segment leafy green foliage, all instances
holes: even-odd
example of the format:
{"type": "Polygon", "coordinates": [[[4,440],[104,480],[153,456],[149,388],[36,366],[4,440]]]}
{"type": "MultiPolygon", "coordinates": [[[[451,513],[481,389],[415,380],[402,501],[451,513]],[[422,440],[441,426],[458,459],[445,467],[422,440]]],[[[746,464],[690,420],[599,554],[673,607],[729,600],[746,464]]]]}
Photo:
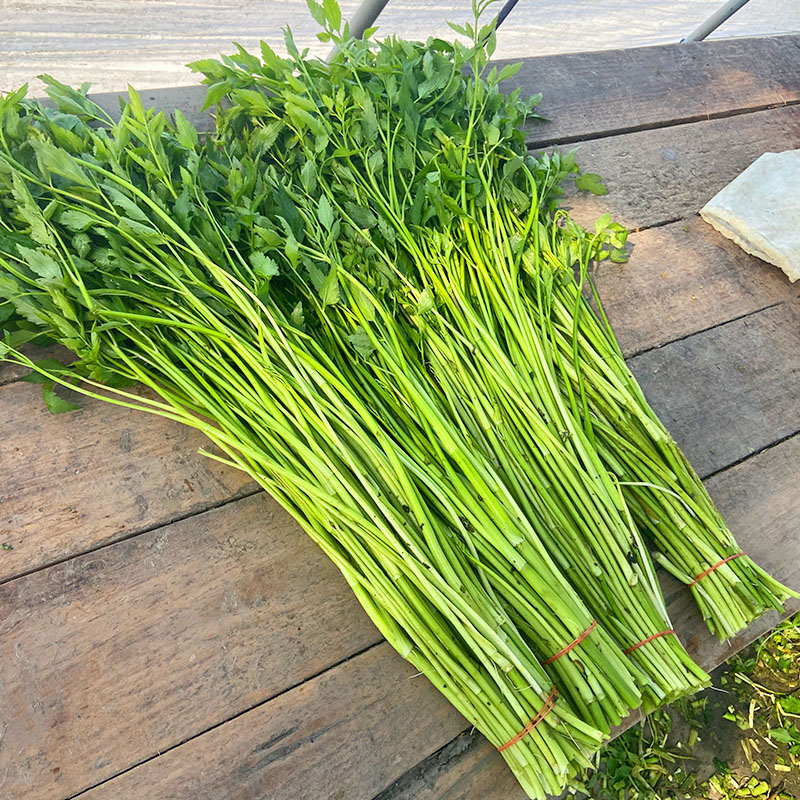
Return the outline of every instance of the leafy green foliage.
{"type": "MultiPolygon", "coordinates": [[[[524,727],[557,684],[560,699],[538,734],[516,742],[508,760],[533,798],[558,791],[629,708],[696,689],[708,679],[672,637],[663,637],[629,660],[623,647],[669,625],[654,571],[621,487],[660,486],[663,470],[648,483],[618,480],[643,452],[644,470],[675,469],[683,462],[670,445],[630,376],[606,320],[586,302],[590,264],[623,257],[627,232],[605,216],[588,232],[557,207],[564,182],[578,172],[574,153],[529,154],[520,128],[541,99],[500,90],[515,68],[489,69],[495,26],[482,18],[489,4],[475,0],[465,42],[351,39],[335,1],[309,5],[338,51],[330,63],[308,58],[286,31],[287,59],[263,45],[259,57],[241,48],[219,60],[197,62],[209,87],[207,105],[218,105],[216,135],[201,140],[185,118],[147,109],[133,88],[117,122],[106,120],[85,94],[51,82],[56,111],[25,100],[23,92],[0,101],[0,293],[5,357],[38,369],[17,347],[36,336],[58,341],[78,356],[68,368],[38,367],[47,402],[57,411],[66,407],[54,389],[87,377],[78,390],[150,411],[198,428],[220,449],[222,460],[243,469],[293,513],[341,570],[384,636],[499,746],[524,727]],[[545,659],[596,620],[590,644],[562,661],[545,659]],[[134,382],[148,386],[158,399],[113,390],[134,382]],[[626,465],[618,463],[615,436],[623,438],[626,465]],[[580,537],[590,518],[593,539],[580,537]]],[[[688,486],[701,523],[684,520],[673,506],[658,529],[676,532],[691,562],[696,535],[705,557],[719,547],[722,529],[697,477],[686,468],[677,487],[688,486]]],[[[761,574],[737,605],[731,588],[717,592],[727,606],[703,611],[727,633],[787,595],[783,587],[761,574]]],[[[613,765],[613,785],[634,775],[627,755],[613,765]]],[[[659,496],[629,501],[634,514],[661,508],[659,496]]],[[[727,570],[753,569],[742,557],[727,570]]],[[[654,738],[651,758],[666,758],[654,738]]]]}
{"type": "Polygon", "coordinates": [[[578,189],[598,196],[602,196],[608,194],[608,190],[600,176],[594,173],[582,173],[575,178],[575,184],[578,189]]]}

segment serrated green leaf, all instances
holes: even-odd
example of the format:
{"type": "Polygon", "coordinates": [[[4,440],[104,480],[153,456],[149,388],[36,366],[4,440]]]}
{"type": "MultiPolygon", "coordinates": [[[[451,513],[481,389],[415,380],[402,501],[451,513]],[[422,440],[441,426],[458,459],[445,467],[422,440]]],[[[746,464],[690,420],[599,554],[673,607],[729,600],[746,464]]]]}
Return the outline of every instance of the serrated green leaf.
{"type": "Polygon", "coordinates": [[[796,714],[800,715],[800,697],[789,695],[784,697],[780,698],[779,702],[783,710],[787,713],[796,714]]]}
{"type": "Polygon", "coordinates": [[[50,255],[39,250],[35,250],[21,245],[16,245],[21,259],[30,269],[33,273],[39,277],[44,284],[58,282],[62,276],[62,271],[60,266],[56,260],[50,255]]]}
{"type": "Polygon", "coordinates": [[[326,23],[326,12],[321,4],[312,0],[306,0],[308,9],[312,17],[317,24],[324,27],[326,23]]]}
{"type": "Polygon", "coordinates": [[[42,391],[45,404],[51,414],[55,414],[64,413],[82,409],[79,404],[69,401],[61,397],[56,394],[52,383],[42,385],[42,391]]]}
{"type": "Polygon", "coordinates": [[[338,273],[336,268],[332,267],[327,276],[319,291],[319,295],[323,308],[338,303],[340,299],[340,290],[338,278],[338,273]]]}
{"type": "Polygon", "coordinates": [[[279,269],[275,261],[264,253],[260,252],[252,252],[248,258],[255,274],[260,277],[265,279],[269,279],[279,274],[279,269]]]}
{"type": "Polygon", "coordinates": [[[298,243],[294,235],[290,230],[287,234],[284,246],[284,252],[292,267],[297,267],[299,260],[299,248],[298,243]]]}
{"type": "Polygon", "coordinates": [[[331,29],[334,31],[338,31],[341,26],[341,11],[337,0],[323,0],[323,6],[325,14],[331,29]]]}
{"type": "Polygon", "coordinates": [[[326,231],[330,231],[335,221],[335,215],[332,207],[326,195],[321,195],[318,201],[317,215],[320,223],[325,229],[326,231]]]}
{"type": "Polygon", "coordinates": [[[274,120],[255,130],[250,139],[252,147],[256,150],[257,154],[262,154],[272,147],[284,126],[280,120],[274,120]]]}
{"type": "Polygon", "coordinates": [[[501,82],[512,77],[518,73],[523,65],[523,62],[515,62],[517,63],[507,64],[501,69],[497,77],[497,81],[501,82]]]}
{"type": "Polygon", "coordinates": [[[348,335],[347,339],[354,347],[357,352],[364,358],[369,358],[375,352],[375,348],[372,343],[368,335],[360,325],[355,333],[348,335]]]}
{"type": "Polygon", "coordinates": [[[610,251],[609,256],[610,260],[615,263],[626,263],[629,259],[629,253],[622,249],[618,248],[615,248],[610,251]]]}
{"type": "Polygon", "coordinates": [[[0,298],[7,299],[11,299],[17,296],[20,292],[20,288],[15,279],[10,276],[0,273],[0,298]]]}
{"type": "Polygon", "coordinates": [[[431,77],[420,83],[417,90],[418,94],[418,99],[422,99],[428,96],[437,90],[445,86],[450,78],[449,73],[442,70],[433,74],[431,77]]]}
{"type": "Polygon", "coordinates": [[[417,315],[423,315],[429,312],[435,307],[435,302],[433,294],[430,289],[426,287],[421,294],[417,304],[417,315]]]}
{"type": "Polygon", "coordinates": [[[575,178],[575,186],[580,190],[589,192],[595,195],[600,196],[608,194],[608,190],[600,176],[594,173],[584,173],[575,178]]]}
{"type": "Polygon", "coordinates": [[[277,231],[258,225],[254,225],[254,230],[257,235],[263,242],[266,247],[271,248],[276,248],[282,243],[283,239],[277,231]]]}
{"type": "Polygon", "coordinates": [[[271,113],[271,108],[267,98],[262,92],[250,89],[237,89],[232,92],[232,100],[238,103],[246,109],[249,114],[257,117],[267,115],[271,113]]]}
{"type": "Polygon", "coordinates": [[[596,233],[598,234],[606,230],[611,223],[611,215],[607,213],[600,217],[595,221],[594,226],[596,233]]]}
{"type": "Polygon", "coordinates": [[[352,283],[349,288],[350,301],[356,306],[362,318],[368,321],[373,321],[376,316],[376,312],[375,305],[368,291],[356,283],[352,283]]]}
{"type": "Polygon", "coordinates": [[[372,211],[368,209],[350,202],[345,205],[346,211],[358,227],[364,229],[368,229],[372,227],[376,224],[376,218],[372,211]]]}
{"type": "Polygon", "coordinates": [[[198,143],[198,135],[197,131],[191,124],[185,115],[177,108],[174,113],[177,140],[182,146],[188,149],[193,149],[197,147],[198,143]]]}
{"type": "Polygon", "coordinates": [[[115,186],[107,182],[101,185],[107,195],[113,204],[124,212],[127,217],[144,223],[148,222],[148,217],[140,207],[130,198],[115,186]]]}
{"type": "Polygon", "coordinates": [[[148,118],[148,115],[142,103],[139,92],[129,83],[127,87],[129,98],[128,104],[131,110],[133,117],[141,122],[146,122],[148,118]]]}
{"type": "Polygon", "coordinates": [[[126,217],[121,217],[118,224],[119,230],[129,234],[140,240],[152,244],[159,244],[165,241],[164,235],[155,228],[148,224],[126,217]]]}
{"type": "Polygon", "coordinates": [[[61,224],[73,231],[79,232],[87,230],[93,223],[93,219],[87,214],[81,211],[73,209],[68,209],[61,212],[58,219],[61,224]]]}
{"type": "Polygon", "coordinates": [[[83,170],[74,158],[64,150],[45,140],[31,140],[30,144],[34,149],[40,169],[47,174],[55,174],[66,178],[80,184],[89,183],[83,170]]]}
{"type": "Polygon", "coordinates": [[[316,168],[315,162],[307,160],[300,171],[300,177],[303,187],[308,194],[314,194],[317,185],[316,168]]]}
{"type": "Polygon", "coordinates": [[[232,88],[232,84],[227,80],[223,80],[210,85],[202,109],[203,111],[219,104],[222,100],[228,96],[232,88]]]}
{"type": "Polygon", "coordinates": [[[231,73],[230,69],[226,67],[219,61],[215,59],[203,59],[188,63],[186,66],[194,72],[201,72],[209,78],[221,78],[231,73]]]}
{"type": "Polygon", "coordinates": [[[302,302],[298,302],[292,311],[290,317],[293,325],[300,330],[305,330],[305,319],[302,302]]]}
{"type": "Polygon", "coordinates": [[[773,740],[779,742],[789,744],[795,741],[795,738],[790,731],[784,728],[770,728],[767,735],[773,740]]]}

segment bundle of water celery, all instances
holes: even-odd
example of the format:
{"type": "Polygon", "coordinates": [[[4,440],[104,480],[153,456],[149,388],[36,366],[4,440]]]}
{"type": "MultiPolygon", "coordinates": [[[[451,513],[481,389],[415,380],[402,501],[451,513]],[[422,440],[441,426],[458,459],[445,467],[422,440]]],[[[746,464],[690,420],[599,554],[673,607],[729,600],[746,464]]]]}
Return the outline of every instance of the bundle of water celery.
{"type": "Polygon", "coordinates": [[[335,2],[308,5],[339,52],[329,63],[305,57],[287,34],[288,59],[263,46],[260,59],[245,52],[193,65],[209,82],[209,105],[218,104],[216,134],[203,141],[183,116],[146,111],[134,90],[116,122],[80,92],[46,79],[56,110],[27,100],[23,89],[0,100],[0,349],[4,358],[34,368],[53,407],[63,407],[56,384],[176,420],[202,430],[216,447],[209,455],[245,471],[279,500],[337,565],[379,630],[499,749],[531,798],[559,792],[631,708],[650,708],[703,686],[708,677],[689,658],[671,628],[646,540],[656,543],[656,560],[692,587],[712,630],[725,637],[792,594],[741,554],[699,480],[648,406],[624,362],[606,319],[586,299],[589,265],[620,254],[625,232],[607,219],[587,233],[557,207],[560,186],[577,171],[572,156],[529,156],[520,128],[538,101],[499,91],[515,68],[489,69],[494,24],[479,26],[486,5],[475,3],[473,23],[458,29],[472,44],[350,39],[335,2]],[[77,356],[70,365],[31,361],[19,347],[48,340],[62,343],[77,356]],[[126,390],[137,382],[151,388],[156,400],[126,390]]]}

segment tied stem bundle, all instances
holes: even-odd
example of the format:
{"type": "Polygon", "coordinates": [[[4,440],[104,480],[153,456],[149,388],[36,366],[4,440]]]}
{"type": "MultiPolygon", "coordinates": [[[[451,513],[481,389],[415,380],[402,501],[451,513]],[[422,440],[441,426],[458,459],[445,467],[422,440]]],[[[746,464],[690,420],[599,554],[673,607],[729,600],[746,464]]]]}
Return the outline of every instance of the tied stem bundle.
{"type": "Polygon", "coordinates": [[[0,101],[0,317],[5,332],[2,356],[33,368],[54,411],[68,408],[55,385],[173,419],[201,430],[216,447],[206,454],[246,472],[291,512],[342,573],[383,636],[498,748],[531,798],[559,792],[624,715],[694,691],[708,681],[674,636],[644,537],[657,545],[656,559],[690,586],[712,630],[725,637],[791,594],[739,552],[702,485],[646,402],[626,367],[606,318],[585,300],[590,264],[620,255],[625,231],[605,219],[589,234],[556,207],[561,184],[577,171],[573,155],[529,156],[520,129],[538,101],[498,89],[515,69],[486,70],[493,47],[493,25],[479,26],[484,5],[475,3],[473,24],[456,29],[473,43],[352,40],[334,2],[309,7],[340,50],[329,65],[299,53],[287,31],[288,59],[263,46],[261,59],[244,52],[194,65],[210,83],[208,104],[219,104],[216,135],[205,141],[178,111],[173,122],[144,108],[133,89],[116,122],[80,92],[46,79],[55,110],[26,100],[24,89],[0,101]],[[32,362],[18,348],[50,339],[76,353],[75,363],[32,362]]]}

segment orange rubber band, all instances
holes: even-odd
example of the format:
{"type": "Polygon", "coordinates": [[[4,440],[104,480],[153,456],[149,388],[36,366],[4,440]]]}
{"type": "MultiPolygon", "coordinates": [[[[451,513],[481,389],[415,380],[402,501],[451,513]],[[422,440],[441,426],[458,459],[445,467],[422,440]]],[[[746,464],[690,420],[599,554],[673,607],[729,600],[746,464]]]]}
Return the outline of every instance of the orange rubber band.
{"type": "Polygon", "coordinates": [[[554,707],[558,697],[558,688],[554,685],[543,707],[531,721],[526,725],[524,729],[505,744],[497,748],[498,751],[503,751],[517,743],[533,730],[550,712],[554,707]]]}
{"type": "Polygon", "coordinates": [[[656,633],[649,637],[635,644],[623,651],[625,655],[630,653],[642,646],[654,640],[664,636],[676,634],[675,630],[670,629],[656,633]]]}
{"type": "Polygon", "coordinates": [[[695,577],[689,585],[689,587],[693,586],[709,574],[724,564],[745,554],[741,551],[723,559],[695,577]]]}
{"type": "Polygon", "coordinates": [[[547,665],[553,662],[570,651],[572,649],[583,641],[592,631],[597,626],[597,622],[595,619],[588,628],[574,640],[560,651],[541,663],[542,666],[547,665]]]}

